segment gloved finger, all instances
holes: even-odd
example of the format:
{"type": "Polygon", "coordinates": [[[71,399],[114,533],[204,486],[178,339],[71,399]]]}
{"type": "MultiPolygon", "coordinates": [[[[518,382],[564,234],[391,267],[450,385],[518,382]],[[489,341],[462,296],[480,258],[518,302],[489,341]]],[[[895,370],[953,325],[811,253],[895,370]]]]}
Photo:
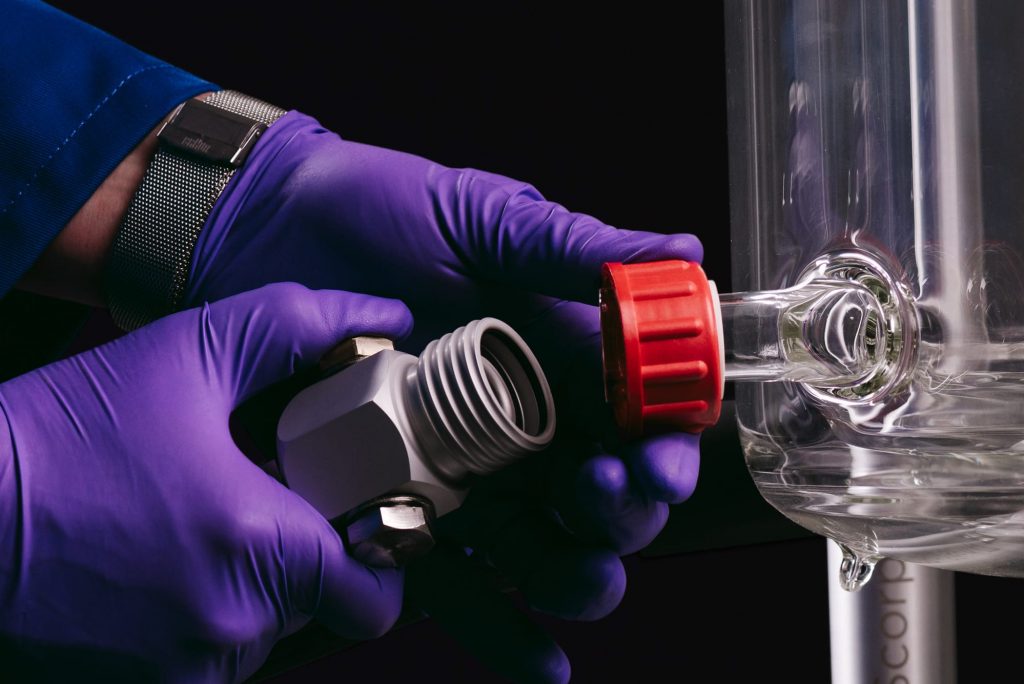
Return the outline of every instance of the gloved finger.
{"type": "Polygon", "coordinates": [[[654,500],[674,504],[683,502],[691,496],[697,484],[700,461],[699,435],[686,433],[668,433],[639,440],[625,444],[622,449],[626,463],[634,480],[644,494],[654,500]]]}
{"type": "Polygon", "coordinates": [[[618,556],[608,548],[583,546],[549,516],[538,510],[534,510],[511,521],[500,530],[486,550],[486,559],[521,590],[532,608],[567,619],[589,621],[603,618],[618,606],[625,592],[626,580],[624,568],[618,556]]]}
{"type": "Polygon", "coordinates": [[[439,544],[431,553],[409,565],[407,569],[409,601],[423,610],[473,656],[491,669],[512,681],[520,683],[563,684],[569,681],[570,665],[566,655],[544,630],[517,609],[508,598],[500,593],[476,564],[460,550],[439,544]]]}
{"type": "Polygon", "coordinates": [[[315,364],[323,354],[345,338],[361,335],[376,335],[397,339],[409,334],[412,327],[412,315],[401,301],[333,290],[310,290],[295,283],[277,283],[206,305],[195,312],[200,318],[200,342],[210,364],[216,369],[234,401],[232,408],[249,396],[274,383],[292,375],[301,368],[315,364]]]}
{"type": "MultiPolygon", "coordinates": [[[[604,542],[605,535],[592,535],[597,544],[582,543],[578,537],[568,532],[542,498],[523,497],[502,488],[501,474],[477,485],[461,508],[441,518],[437,526],[438,534],[454,545],[473,548],[475,557],[484,558],[517,586],[536,609],[568,619],[591,620],[603,617],[618,605],[625,587],[622,566],[614,549],[604,542]]],[[[558,487],[564,478],[560,475],[548,474],[550,480],[543,489],[558,487]]],[[[535,459],[539,463],[553,459],[535,459]]]]}
{"type": "Polygon", "coordinates": [[[529,316],[524,309],[513,308],[511,318],[518,323],[520,332],[534,350],[552,385],[561,424],[571,426],[576,432],[603,443],[608,451],[622,454],[629,465],[637,492],[656,501],[679,503],[690,496],[695,486],[699,467],[699,436],[687,433],[673,433],[627,442],[619,439],[610,408],[604,399],[600,341],[599,316],[596,307],[562,300],[555,301],[535,315],[529,316]]]}
{"type": "Polygon", "coordinates": [[[571,485],[564,487],[564,495],[559,497],[558,509],[566,525],[582,540],[605,545],[621,555],[627,555],[647,546],[662,530],[668,518],[668,504],[649,498],[641,492],[623,460],[613,455],[600,454],[585,461],[579,468],[571,485]]]}
{"type": "Polygon", "coordinates": [[[539,508],[553,507],[564,524],[581,543],[604,547],[620,555],[632,553],[647,545],[660,532],[667,520],[668,506],[645,493],[623,458],[605,453],[600,447],[588,441],[560,436],[547,450],[478,482],[462,507],[439,521],[439,531],[463,545],[476,548],[489,548],[511,522],[539,508]]]}
{"type": "Polygon", "coordinates": [[[404,572],[398,569],[371,568],[356,561],[348,555],[338,534],[309,504],[290,491],[280,487],[280,495],[287,498],[286,513],[278,518],[279,547],[288,588],[288,596],[298,611],[314,617],[337,634],[353,639],[366,639],[381,636],[391,628],[399,616],[402,605],[404,572]]]}
{"type": "Polygon", "coordinates": [[[667,519],[668,506],[645,493],[624,458],[606,453],[597,443],[562,433],[547,450],[477,483],[462,508],[439,521],[444,532],[465,546],[490,548],[492,543],[514,519],[528,515],[531,511],[547,507],[555,509],[561,524],[585,545],[598,545],[624,556],[643,548],[661,531],[667,519]]]}
{"type": "Polygon", "coordinates": [[[471,264],[482,277],[547,295],[581,302],[596,303],[601,267],[605,262],[640,262],[673,259],[700,261],[703,256],[702,246],[695,236],[687,234],[662,235],[657,233],[616,229],[588,215],[569,211],[560,205],[545,200],[532,186],[482,172],[451,170],[451,178],[440,183],[453,185],[453,191],[445,194],[456,205],[447,209],[456,220],[452,220],[454,236],[471,264]]]}

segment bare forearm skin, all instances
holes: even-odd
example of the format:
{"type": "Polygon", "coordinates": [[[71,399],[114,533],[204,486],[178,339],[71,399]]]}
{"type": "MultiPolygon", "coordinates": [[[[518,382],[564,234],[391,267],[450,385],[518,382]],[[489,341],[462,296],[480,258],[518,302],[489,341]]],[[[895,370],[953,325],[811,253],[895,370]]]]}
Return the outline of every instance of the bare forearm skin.
{"type": "MultiPolygon", "coordinates": [[[[103,307],[107,306],[103,282],[108,256],[117,230],[142,179],[143,175],[157,148],[156,133],[162,121],[120,163],[71,219],[18,284],[17,288],[43,295],[103,307]]],[[[196,98],[204,99],[210,93],[204,93],[196,98]]]]}

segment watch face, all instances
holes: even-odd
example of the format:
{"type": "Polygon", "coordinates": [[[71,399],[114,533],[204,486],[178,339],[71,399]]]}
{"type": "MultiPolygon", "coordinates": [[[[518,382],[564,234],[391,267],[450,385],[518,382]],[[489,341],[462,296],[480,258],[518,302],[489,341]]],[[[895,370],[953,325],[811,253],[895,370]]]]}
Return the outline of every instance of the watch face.
{"type": "Polygon", "coordinates": [[[160,131],[158,135],[159,140],[181,152],[209,161],[237,167],[242,164],[261,134],[267,128],[265,124],[198,100],[191,99],[183,103],[160,131]]]}

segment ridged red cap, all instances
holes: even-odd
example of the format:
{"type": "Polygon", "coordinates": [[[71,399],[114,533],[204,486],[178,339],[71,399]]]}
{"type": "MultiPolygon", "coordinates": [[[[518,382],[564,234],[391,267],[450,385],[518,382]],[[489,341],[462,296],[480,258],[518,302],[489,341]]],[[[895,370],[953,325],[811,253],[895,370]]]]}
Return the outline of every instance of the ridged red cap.
{"type": "Polygon", "coordinates": [[[601,318],[606,397],[613,407],[616,421],[625,434],[632,437],[660,432],[681,430],[696,433],[716,423],[719,418],[724,385],[723,378],[717,293],[698,264],[681,261],[664,261],[627,265],[611,262],[603,267],[601,294],[601,318]]]}

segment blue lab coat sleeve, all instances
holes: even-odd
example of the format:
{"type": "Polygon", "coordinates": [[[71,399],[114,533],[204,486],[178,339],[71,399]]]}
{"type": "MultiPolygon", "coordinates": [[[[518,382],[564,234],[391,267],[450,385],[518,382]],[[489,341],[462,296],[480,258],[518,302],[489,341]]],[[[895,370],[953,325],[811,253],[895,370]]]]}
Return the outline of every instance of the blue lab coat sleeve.
{"type": "Polygon", "coordinates": [[[174,106],[190,97],[218,87],[137,50],[99,30],[36,0],[0,0],[0,297],[15,284],[111,171],[174,106]]]}

